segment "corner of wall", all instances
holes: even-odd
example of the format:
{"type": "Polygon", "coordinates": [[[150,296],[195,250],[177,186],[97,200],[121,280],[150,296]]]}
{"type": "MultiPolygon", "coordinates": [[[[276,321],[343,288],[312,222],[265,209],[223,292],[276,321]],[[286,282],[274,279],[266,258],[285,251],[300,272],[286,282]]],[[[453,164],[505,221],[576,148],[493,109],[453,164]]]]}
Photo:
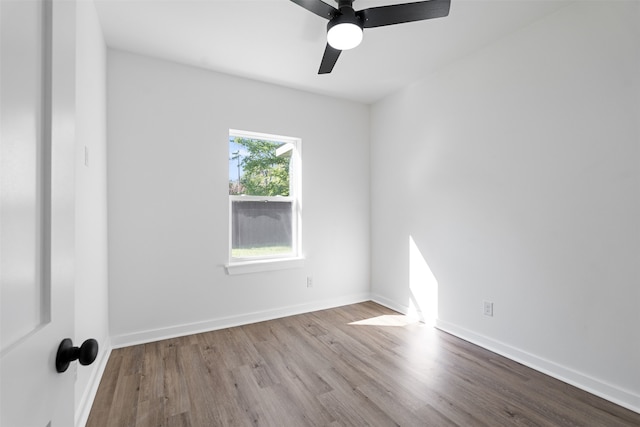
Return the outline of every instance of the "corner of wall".
{"type": "Polygon", "coordinates": [[[94,400],[96,396],[100,382],[106,368],[107,363],[111,354],[112,350],[111,340],[108,337],[102,346],[103,350],[100,355],[99,359],[95,361],[95,366],[88,382],[76,408],[75,417],[75,427],[84,427],[88,420],[94,400]]]}

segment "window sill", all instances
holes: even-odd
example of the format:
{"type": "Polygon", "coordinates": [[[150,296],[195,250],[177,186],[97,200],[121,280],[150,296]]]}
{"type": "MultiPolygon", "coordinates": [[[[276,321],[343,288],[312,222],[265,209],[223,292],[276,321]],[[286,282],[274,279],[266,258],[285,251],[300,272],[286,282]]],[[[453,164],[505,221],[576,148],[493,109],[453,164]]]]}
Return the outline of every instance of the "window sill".
{"type": "Polygon", "coordinates": [[[254,273],[287,269],[291,269],[302,268],[304,265],[304,257],[299,257],[295,258],[286,258],[251,261],[227,263],[225,266],[228,275],[234,275],[254,273]]]}

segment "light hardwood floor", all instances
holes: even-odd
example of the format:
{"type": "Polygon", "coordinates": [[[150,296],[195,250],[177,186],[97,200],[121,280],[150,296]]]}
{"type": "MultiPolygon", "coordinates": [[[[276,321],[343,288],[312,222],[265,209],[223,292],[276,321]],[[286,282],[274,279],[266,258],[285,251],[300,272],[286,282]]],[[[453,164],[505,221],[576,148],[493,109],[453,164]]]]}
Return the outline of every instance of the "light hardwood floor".
{"type": "Polygon", "coordinates": [[[640,426],[640,415],[599,398],[488,351],[423,324],[410,322],[404,316],[371,302],[114,350],[109,360],[92,409],[87,426],[155,426],[294,426],[517,426],[640,426]]]}

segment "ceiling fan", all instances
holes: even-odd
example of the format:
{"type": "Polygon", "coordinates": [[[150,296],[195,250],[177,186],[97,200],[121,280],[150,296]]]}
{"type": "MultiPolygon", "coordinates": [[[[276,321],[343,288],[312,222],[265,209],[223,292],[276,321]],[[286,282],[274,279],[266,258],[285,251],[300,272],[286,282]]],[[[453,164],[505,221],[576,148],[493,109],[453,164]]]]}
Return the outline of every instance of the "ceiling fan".
{"type": "Polygon", "coordinates": [[[330,74],[341,52],[356,47],[362,41],[363,29],[443,17],[449,15],[450,0],[431,0],[369,8],[357,11],[353,9],[353,0],[335,0],[338,4],[338,9],[320,0],[290,0],[315,14],[329,20],[327,27],[327,43],[318,74],[330,74]]]}

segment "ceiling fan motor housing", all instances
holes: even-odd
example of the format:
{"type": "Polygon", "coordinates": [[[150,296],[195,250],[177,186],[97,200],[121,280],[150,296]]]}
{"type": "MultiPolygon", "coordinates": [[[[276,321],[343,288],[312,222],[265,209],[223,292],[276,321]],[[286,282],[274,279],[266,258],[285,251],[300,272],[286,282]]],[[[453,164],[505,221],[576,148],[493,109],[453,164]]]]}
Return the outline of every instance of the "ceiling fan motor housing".
{"type": "Polygon", "coordinates": [[[354,10],[351,5],[351,2],[346,1],[346,5],[340,5],[340,14],[335,16],[328,22],[327,27],[327,32],[333,27],[337,25],[346,23],[350,24],[354,24],[363,29],[363,23],[361,19],[357,16],[354,10]]]}
{"type": "Polygon", "coordinates": [[[352,6],[352,2],[348,0],[339,0],[339,10],[337,10],[335,16],[327,23],[327,41],[333,48],[341,50],[347,50],[359,45],[362,39],[363,27],[363,22],[361,18],[357,16],[352,6]]]}

